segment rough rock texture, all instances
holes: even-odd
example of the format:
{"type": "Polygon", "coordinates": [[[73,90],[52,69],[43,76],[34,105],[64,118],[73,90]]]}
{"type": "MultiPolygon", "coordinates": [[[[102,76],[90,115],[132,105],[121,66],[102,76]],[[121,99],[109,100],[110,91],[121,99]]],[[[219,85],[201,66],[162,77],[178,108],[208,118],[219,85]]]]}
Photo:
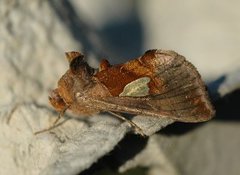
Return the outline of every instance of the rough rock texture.
{"type": "MultiPolygon", "coordinates": [[[[49,90],[56,87],[56,83],[59,78],[67,69],[67,62],[64,58],[64,52],[72,50],[83,51],[87,56],[89,64],[96,67],[98,59],[104,55],[124,57],[137,56],[143,52],[143,36],[138,34],[142,32],[141,27],[147,29],[145,19],[141,26],[139,16],[134,14],[127,23],[123,22],[130,14],[139,12],[133,1],[126,1],[111,6],[117,9],[110,12],[116,15],[110,15],[96,5],[89,2],[91,9],[82,2],[73,0],[69,1],[62,0],[58,1],[2,0],[0,4],[0,40],[0,83],[0,174],[25,174],[49,174],[53,175],[76,174],[88,168],[113,149],[120,148],[120,154],[116,159],[120,159],[122,155],[131,155],[119,167],[119,171],[123,172],[136,166],[150,167],[149,174],[203,174],[237,174],[240,170],[238,164],[240,155],[238,150],[240,129],[238,121],[240,113],[234,105],[239,97],[239,71],[228,74],[209,84],[210,91],[217,107],[217,119],[181,134],[168,127],[163,131],[163,135],[158,134],[144,139],[145,144],[135,156],[130,153],[136,143],[124,142],[132,147],[128,152],[121,152],[122,147],[120,142],[126,135],[131,130],[128,125],[107,114],[103,114],[87,118],[72,118],[70,114],[66,115],[61,121],[60,126],[48,132],[38,135],[32,134],[49,126],[57,118],[57,113],[49,106],[47,97],[49,90]],[[105,28],[102,26],[112,20],[116,23],[115,18],[122,22],[116,24],[117,30],[111,25],[105,28]],[[138,32],[120,33],[130,28],[137,28],[138,32]],[[112,45],[116,41],[108,39],[121,35],[121,39],[117,40],[118,44],[112,45]],[[96,15],[88,15],[84,8],[96,15]],[[98,12],[99,8],[105,16],[98,12]],[[96,21],[90,19],[96,16],[96,21]],[[106,19],[102,24],[100,19],[106,19]],[[117,17],[116,13],[123,14],[117,17]]],[[[137,116],[132,120],[143,128],[147,135],[151,135],[173,121],[168,121],[137,116]]],[[[201,66],[201,71],[208,72],[209,67],[204,70],[201,66]]],[[[111,4],[111,1],[105,1],[104,5],[111,4]]],[[[166,44],[170,50],[176,48],[166,44]]],[[[189,126],[187,125],[180,125],[181,129],[189,126]]],[[[154,48],[162,48],[157,43],[154,48]]],[[[202,61],[205,64],[209,63],[207,59],[202,61]]],[[[179,125],[172,125],[172,127],[179,127],[179,125]]],[[[151,9],[145,9],[144,13],[151,9]]],[[[186,53],[183,48],[182,53],[186,53]]]]}
{"type": "MultiPolygon", "coordinates": [[[[58,79],[67,70],[67,62],[64,58],[64,51],[73,50],[83,50],[81,42],[76,42],[69,30],[54,10],[56,4],[50,4],[46,1],[30,1],[26,0],[21,2],[15,1],[1,1],[0,5],[2,9],[0,16],[2,22],[1,29],[1,35],[2,41],[0,46],[1,64],[1,72],[0,79],[1,83],[0,93],[1,99],[0,103],[1,109],[0,117],[1,121],[0,162],[1,166],[0,170],[0,174],[75,174],[87,168],[99,158],[112,150],[123,137],[129,129],[128,123],[122,123],[117,119],[103,114],[86,119],[71,119],[66,121],[60,126],[50,132],[37,135],[32,134],[35,132],[48,127],[54,120],[57,115],[49,105],[47,99],[49,90],[55,87],[58,79]],[[47,15],[47,19],[42,17],[47,15]]],[[[172,121],[160,120],[148,118],[143,122],[141,117],[137,117],[133,120],[137,123],[145,123],[146,126],[139,124],[143,129],[146,127],[146,134],[152,134],[172,121]]],[[[96,51],[90,49],[90,53],[96,54],[96,51]]],[[[95,62],[88,59],[90,64],[95,62]]]]}
{"type": "Polygon", "coordinates": [[[239,160],[240,152],[238,151],[239,143],[239,135],[240,133],[239,124],[234,121],[230,122],[213,121],[208,124],[202,126],[184,135],[155,135],[150,138],[145,149],[121,166],[118,171],[123,172],[129,169],[139,166],[150,168],[148,173],[152,175],[156,175],[160,174],[167,175],[193,174],[198,175],[207,174],[205,175],[220,174],[229,174],[234,175],[239,173],[239,160]]]}

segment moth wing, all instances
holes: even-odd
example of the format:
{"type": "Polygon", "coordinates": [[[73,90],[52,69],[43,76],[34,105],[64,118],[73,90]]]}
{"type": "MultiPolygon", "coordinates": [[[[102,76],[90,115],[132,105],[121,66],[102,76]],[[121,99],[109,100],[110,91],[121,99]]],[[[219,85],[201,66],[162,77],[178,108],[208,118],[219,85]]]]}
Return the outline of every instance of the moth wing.
{"type": "Polygon", "coordinates": [[[183,122],[200,122],[209,120],[213,116],[214,112],[210,105],[210,107],[203,102],[197,102],[196,104],[192,104],[192,100],[188,99],[187,101],[182,102],[180,96],[177,101],[169,98],[167,99],[148,98],[140,97],[134,98],[136,97],[108,97],[108,98],[96,100],[97,104],[101,104],[101,107],[104,107],[103,111],[113,111],[117,112],[128,113],[138,115],[143,115],[157,117],[171,118],[172,119],[183,122]]]}
{"type": "Polygon", "coordinates": [[[104,110],[105,110],[145,115],[157,117],[166,117],[184,122],[197,122],[206,121],[213,117],[214,113],[214,110],[209,100],[205,85],[195,67],[182,56],[172,51],[151,50],[145,53],[140,59],[142,64],[152,70],[151,80],[152,86],[149,87],[149,79],[143,77],[126,85],[122,93],[114,97],[109,97],[102,99],[98,99],[98,103],[100,103],[105,107],[104,110]],[[151,91],[153,86],[155,87],[155,92],[151,91]],[[149,91],[149,93],[145,92],[149,91]]]}

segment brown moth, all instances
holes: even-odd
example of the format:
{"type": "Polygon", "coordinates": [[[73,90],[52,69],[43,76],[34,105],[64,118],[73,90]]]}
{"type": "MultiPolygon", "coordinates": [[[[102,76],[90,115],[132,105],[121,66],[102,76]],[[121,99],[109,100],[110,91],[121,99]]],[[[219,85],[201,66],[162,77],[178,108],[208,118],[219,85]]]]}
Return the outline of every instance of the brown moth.
{"type": "Polygon", "coordinates": [[[213,108],[209,100],[205,86],[200,76],[195,67],[182,56],[173,51],[157,50],[149,50],[138,58],[129,61],[123,64],[112,65],[106,60],[101,61],[99,69],[95,69],[89,66],[84,60],[84,56],[77,52],[67,52],[66,56],[69,62],[70,68],[60,79],[58,83],[58,87],[52,91],[49,97],[50,102],[57,111],[63,112],[67,109],[71,110],[73,113],[81,115],[90,115],[106,111],[139,115],[168,118],[178,121],[185,122],[201,122],[206,121],[212,118],[214,114],[213,108]]]}

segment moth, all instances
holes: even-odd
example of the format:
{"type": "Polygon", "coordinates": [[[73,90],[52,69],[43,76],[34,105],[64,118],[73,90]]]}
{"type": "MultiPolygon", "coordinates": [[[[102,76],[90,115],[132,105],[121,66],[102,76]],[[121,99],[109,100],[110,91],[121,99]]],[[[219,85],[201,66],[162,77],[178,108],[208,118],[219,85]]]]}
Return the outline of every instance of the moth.
{"type": "MultiPolygon", "coordinates": [[[[58,87],[51,92],[49,99],[52,106],[58,111],[63,113],[68,109],[74,113],[79,115],[90,116],[97,113],[108,111],[125,120],[120,113],[125,113],[137,115],[143,115],[162,118],[167,118],[182,122],[201,122],[206,121],[212,118],[214,114],[214,110],[209,98],[204,84],[196,68],[182,56],[173,51],[163,50],[149,50],[139,57],[122,64],[112,65],[106,60],[102,60],[98,69],[91,68],[84,59],[84,55],[78,52],[67,52],[66,57],[69,62],[69,70],[62,76],[58,82],[58,87]]],[[[129,122],[133,127],[137,127],[135,123],[129,122]]]]}

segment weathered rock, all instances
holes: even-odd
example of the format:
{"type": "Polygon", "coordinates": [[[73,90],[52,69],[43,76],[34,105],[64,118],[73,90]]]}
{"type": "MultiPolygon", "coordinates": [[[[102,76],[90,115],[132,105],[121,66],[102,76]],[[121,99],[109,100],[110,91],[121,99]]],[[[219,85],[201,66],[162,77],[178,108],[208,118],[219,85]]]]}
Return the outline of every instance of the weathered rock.
{"type": "MultiPolygon", "coordinates": [[[[1,69],[0,82],[0,174],[49,174],[53,175],[76,174],[88,168],[102,157],[114,149],[130,129],[127,123],[123,123],[114,117],[104,114],[76,119],[66,115],[61,121],[60,126],[50,131],[37,135],[32,134],[51,125],[57,115],[49,105],[47,99],[49,90],[56,87],[57,80],[67,69],[67,62],[64,58],[64,52],[72,50],[84,51],[89,55],[88,60],[92,66],[96,66],[99,53],[106,48],[108,53],[114,50],[101,42],[96,32],[81,20],[77,25],[77,14],[73,13],[69,16],[69,8],[72,3],[64,0],[60,1],[1,0],[0,5],[1,34],[0,51],[0,65],[1,69]]],[[[239,160],[238,149],[239,142],[237,138],[239,131],[238,122],[225,122],[220,118],[199,127],[184,134],[172,136],[166,135],[155,135],[150,137],[146,148],[134,157],[130,158],[125,164],[120,167],[120,171],[122,172],[137,166],[144,166],[150,168],[149,173],[155,174],[161,172],[167,174],[237,174],[240,170],[237,164],[239,160]]],[[[220,100],[223,96],[239,88],[239,72],[230,74],[216,84],[209,86],[214,99],[217,95],[220,100]]],[[[172,122],[172,121],[137,116],[132,119],[144,130],[146,134],[151,135],[172,122]]],[[[183,46],[172,37],[164,40],[183,46]]],[[[206,58],[202,63],[211,66],[206,58]]],[[[198,47],[191,51],[198,55],[200,51],[195,53],[198,47]]],[[[225,113],[224,105],[229,103],[224,103],[221,108],[225,113]]],[[[201,66],[201,70],[206,76],[206,72],[201,66]]],[[[128,50],[135,50],[130,47],[126,44],[128,50]]],[[[231,116],[236,115],[232,111],[231,116]]],[[[167,30],[167,26],[163,32],[167,30]]]]}

